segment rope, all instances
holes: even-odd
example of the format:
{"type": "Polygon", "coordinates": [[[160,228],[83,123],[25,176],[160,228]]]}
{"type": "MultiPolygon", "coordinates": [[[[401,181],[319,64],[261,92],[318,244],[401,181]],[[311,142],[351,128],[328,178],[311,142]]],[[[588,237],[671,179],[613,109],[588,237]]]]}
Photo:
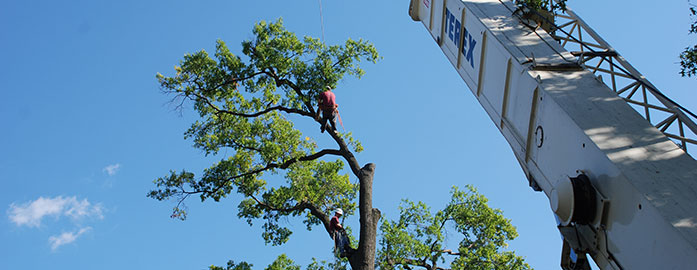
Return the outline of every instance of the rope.
{"type": "Polygon", "coordinates": [[[322,11],[322,7],[321,0],[318,0],[319,4],[320,23],[321,27],[321,31],[322,37],[321,41],[325,41],[324,33],[323,18],[322,11]]]}

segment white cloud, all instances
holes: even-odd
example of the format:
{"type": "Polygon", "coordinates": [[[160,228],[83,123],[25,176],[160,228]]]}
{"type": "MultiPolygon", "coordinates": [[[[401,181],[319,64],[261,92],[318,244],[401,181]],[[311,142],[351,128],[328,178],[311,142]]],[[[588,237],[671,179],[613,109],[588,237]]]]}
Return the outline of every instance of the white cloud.
{"type": "Polygon", "coordinates": [[[79,202],[75,196],[66,198],[59,196],[54,198],[48,198],[40,197],[37,200],[18,205],[12,202],[8,211],[9,219],[18,226],[39,227],[42,219],[46,216],[54,216],[58,218],[62,216],[68,216],[75,220],[87,217],[95,217],[100,219],[104,218],[101,204],[91,204],[86,198],[79,202]]]}
{"type": "Polygon", "coordinates": [[[114,164],[106,166],[103,170],[105,172],[110,176],[111,176],[115,175],[120,168],[122,166],[118,163],[116,164],[114,164]]]}
{"type": "Polygon", "coordinates": [[[60,246],[74,242],[78,237],[92,229],[91,227],[85,227],[76,232],[64,232],[61,234],[57,236],[51,236],[48,240],[51,246],[52,251],[54,251],[60,246]]]}

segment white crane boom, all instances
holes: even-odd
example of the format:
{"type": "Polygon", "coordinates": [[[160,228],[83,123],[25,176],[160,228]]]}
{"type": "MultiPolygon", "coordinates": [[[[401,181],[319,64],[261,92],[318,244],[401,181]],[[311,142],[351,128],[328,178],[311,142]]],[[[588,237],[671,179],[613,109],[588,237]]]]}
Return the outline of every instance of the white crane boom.
{"type": "Polygon", "coordinates": [[[688,146],[696,145],[694,115],[663,95],[571,11],[557,16],[557,21],[565,22],[549,34],[538,26],[524,23],[530,14],[546,29],[544,18],[553,19],[552,15],[533,12],[516,12],[517,6],[509,1],[487,0],[411,0],[409,14],[416,21],[421,21],[510,145],[533,189],[544,192],[559,221],[559,229],[563,237],[562,269],[587,269],[586,253],[602,269],[694,269],[697,264],[697,161],[687,154],[688,146]],[[586,41],[572,36],[575,30],[586,35],[586,41]],[[564,48],[577,44],[581,51],[569,52],[564,48]],[[632,106],[644,109],[645,117],[641,116],[632,106]],[[606,83],[597,73],[607,74],[606,83]]]}

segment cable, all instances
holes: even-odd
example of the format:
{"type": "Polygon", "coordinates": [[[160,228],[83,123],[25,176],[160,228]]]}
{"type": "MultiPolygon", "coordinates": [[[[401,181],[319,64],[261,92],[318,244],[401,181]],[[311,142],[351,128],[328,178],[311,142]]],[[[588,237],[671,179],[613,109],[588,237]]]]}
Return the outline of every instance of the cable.
{"type": "Polygon", "coordinates": [[[322,8],[321,0],[318,0],[319,4],[319,11],[320,17],[321,31],[322,37],[321,41],[325,42],[324,31],[323,21],[322,8]]]}

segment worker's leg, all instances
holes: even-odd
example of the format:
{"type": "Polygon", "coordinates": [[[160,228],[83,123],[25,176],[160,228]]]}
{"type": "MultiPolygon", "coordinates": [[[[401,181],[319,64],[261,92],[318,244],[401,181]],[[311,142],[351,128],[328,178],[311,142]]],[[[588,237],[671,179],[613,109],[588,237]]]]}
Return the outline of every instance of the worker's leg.
{"type": "Polygon", "coordinates": [[[335,245],[335,250],[337,253],[341,253],[341,246],[342,248],[341,238],[340,234],[338,232],[334,232],[333,239],[334,237],[335,245]]]}
{"type": "Polygon", "coordinates": [[[326,111],[322,111],[322,118],[320,122],[321,125],[320,129],[322,133],[323,133],[326,128],[327,122],[328,121],[330,116],[326,111]]]}
{"type": "Polygon", "coordinates": [[[341,257],[347,257],[347,253],[348,249],[347,250],[348,244],[348,240],[344,234],[337,232],[336,238],[339,239],[338,244],[337,242],[339,255],[341,257]]]}
{"type": "Polygon", "coordinates": [[[323,114],[325,120],[323,120],[323,122],[322,126],[326,128],[325,125],[327,124],[326,120],[330,120],[329,121],[329,125],[330,123],[332,127],[332,131],[335,131],[336,129],[336,111],[334,110],[324,110],[326,111],[322,111],[322,116],[323,114]]]}
{"type": "Polygon", "coordinates": [[[337,130],[336,125],[336,111],[332,111],[331,113],[330,120],[329,118],[330,122],[333,132],[337,130]]]}
{"type": "Polygon", "coordinates": [[[324,131],[327,127],[327,122],[329,121],[333,130],[336,130],[335,117],[335,115],[334,110],[323,110],[322,113],[323,119],[322,117],[321,124],[321,132],[325,132],[324,131]]]}

